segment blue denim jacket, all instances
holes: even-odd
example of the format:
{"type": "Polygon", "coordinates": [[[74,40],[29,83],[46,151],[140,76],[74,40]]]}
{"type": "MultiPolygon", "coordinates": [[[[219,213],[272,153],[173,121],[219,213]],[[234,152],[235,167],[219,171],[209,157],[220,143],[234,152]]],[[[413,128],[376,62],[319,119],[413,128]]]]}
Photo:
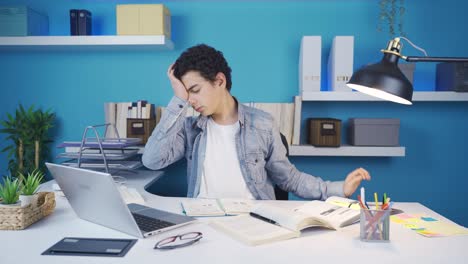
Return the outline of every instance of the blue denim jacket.
{"type": "MultiPolygon", "coordinates": [[[[240,124],[240,131],[236,136],[235,141],[242,174],[251,193],[257,199],[275,199],[274,184],[278,185],[281,189],[294,193],[300,197],[308,199],[319,199],[324,200],[330,196],[344,196],[343,189],[343,181],[332,182],[300,172],[291,164],[286,156],[286,150],[281,140],[279,131],[275,126],[271,114],[238,103],[238,116],[240,124]]],[[[188,190],[187,197],[197,197],[199,193],[207,138],[206,131],[207,116],[185,117],[189,102],[174,96],[169,103],[159,123],[148,140],[142,159],[143,165],[152,170],[162,169],[184,157],[188,160],[187,174],[188,190]]]]}

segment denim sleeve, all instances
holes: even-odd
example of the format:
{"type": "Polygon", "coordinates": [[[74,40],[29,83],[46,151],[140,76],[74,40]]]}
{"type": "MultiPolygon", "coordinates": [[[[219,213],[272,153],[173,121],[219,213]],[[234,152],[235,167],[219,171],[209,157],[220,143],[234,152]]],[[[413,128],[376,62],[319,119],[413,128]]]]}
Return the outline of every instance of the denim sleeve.
{"type": "Polygon", "coordinates": [[[144,153],[142,157],[142,162],[145,167],[155,170],[161,169],[179,160],[184,156],[185,146],[185,139],[184,122],[188,106],[188,102],[179,98],[179,97],[174,96],[171,100],[163,113],[160,121],[154,130],[146,143],[144,153]]]}
{"type": "Polygon", "coordinates": [[[333,182],[329,181],[325,181],[319,177],[317,177],[301,172],[292,164],[291,164],[286,156],[286,150],[281,140],[279,130],[273,127],[272,132],[269,153],[267,160],[266,167],[268,174],[272,179],[281,189],[292,192],[302,198],[309,199],[325,200],[331,196],[339,196],[344,197],[344,193],[343,189],[344,181],[337,181],[333,182]]]}

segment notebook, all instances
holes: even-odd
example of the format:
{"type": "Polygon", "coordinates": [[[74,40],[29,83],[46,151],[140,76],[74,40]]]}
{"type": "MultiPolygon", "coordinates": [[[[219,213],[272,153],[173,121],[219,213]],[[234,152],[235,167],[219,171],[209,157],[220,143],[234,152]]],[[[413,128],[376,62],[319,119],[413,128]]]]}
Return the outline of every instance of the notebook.
{"type": "Polygon", "coordinates": [[[126,205],[111,175],[106,173],[71,167],[50,163],[45,164],[65,195],[76,214],[82,219],[104,226],[138,237],[145,237],[156,234],[182,226],[197,221],[194,218],[152,208],[142,205],[133,203],[126,205]]]}

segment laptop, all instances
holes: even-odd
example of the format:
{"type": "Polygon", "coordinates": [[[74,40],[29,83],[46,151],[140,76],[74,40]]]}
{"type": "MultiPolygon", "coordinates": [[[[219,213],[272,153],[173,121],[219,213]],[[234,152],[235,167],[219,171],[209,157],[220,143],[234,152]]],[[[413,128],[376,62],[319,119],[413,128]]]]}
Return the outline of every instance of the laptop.
{"type": "Polygon", "coordinates": [[[79,218],[104,226],[129,234],[133,236],[143,238],[179,227],[197,221],[194,218],[165,211],[159,210],[138,204],[125,204],[125,203],[111,175],[107,173],[72,167],[50,163],[45,164],[67,198],[71,206],[79,218]]]}

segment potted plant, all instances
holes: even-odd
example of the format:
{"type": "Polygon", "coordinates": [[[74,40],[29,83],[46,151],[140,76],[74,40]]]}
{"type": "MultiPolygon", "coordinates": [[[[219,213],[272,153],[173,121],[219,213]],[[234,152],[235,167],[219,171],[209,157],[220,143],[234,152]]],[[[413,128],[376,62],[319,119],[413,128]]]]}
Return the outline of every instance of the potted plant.
{"type": "Polygon", "coordinates": [[[406,35],[403,28],[404,16],[406,11],[405,6],[405,0],[379,0],[379,22],[377,28],[378,31],[381,32],[387,31],[389,35],[390,39],[401,36],[405,37],[406,35]]]}
{"type": "Polygon", "coordinates": [[[48,144],[52,142],[49,136],[49,131],[53,126],[55,119],[55,114],[49,110],[45,111],[41,109],[36,109],[32,106],[26,109],[20,104],[14,116],[8,113],[6,120],[0,122],[3,127],[0,131],[2,133],[7,134],[6,140],[10,140],[12,144],[1,150],[3,152],[7,152],[9,160],[8,167],[10,174],[16,177],[20,173],[24,174],[39,169],[45,172],[45,167],[44,162],[49,154],[49,149],[48,144]]]}
{"type": "Polygon", "coordinates": [[[43,178],[44,178],[44,173],[38,169],[35,169],[32,173],[28,173],[26,177],[22,174],[20,172],[19,176],[21,184],[21,194],[19,198],[21,201],[21,206],[25,206],[30,204],[34,199],[37,195],[36,195],[43,178]]]}
{"type": "Polygon", "coordinates": [[[9,176],[4,178],[4,182],[3,185],[0,185],[0,197],[1,201],[0,206],[19,206],[20,204],[19,197],[21,192],[20,183],[18,179],[13,179],[13,178],[9,176]]]}

